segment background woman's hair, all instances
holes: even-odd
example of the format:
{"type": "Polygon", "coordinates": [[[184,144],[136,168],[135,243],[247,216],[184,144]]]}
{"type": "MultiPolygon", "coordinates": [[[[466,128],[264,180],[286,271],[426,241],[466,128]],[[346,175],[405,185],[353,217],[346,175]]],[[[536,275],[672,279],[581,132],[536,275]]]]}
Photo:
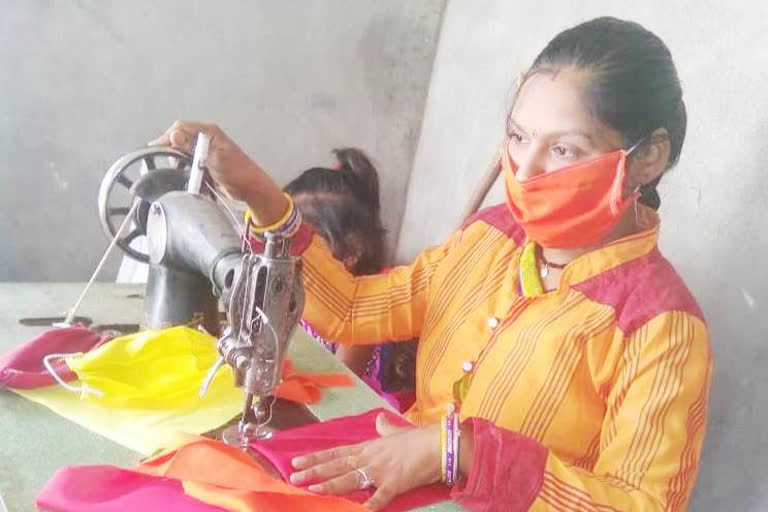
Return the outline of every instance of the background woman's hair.
{"type": "Polygon", "coordinates": [[[307,170],[283,188],[294,197],[305,219],[328,243],[335,257],[342,261],[352,250],[358,254],[358,261],[352,271],[359,275],[379,273],[384,263],[384,230],[380,216],[379,181],[376,169],[364,152],[355,148],[341,148],[333,151],[339,163],[338,168],[313,167],[307,170]]]}
{"type": "Polygon", "coordinates": [[[292,195],[328,192],[350,194],[378,213],[380,207],[378,171],[364,152],[356,148],[340,148],[332,150],[338,162],[338,168],[313,167],[305,171],[298,177],[289,183],[283,190],[292,195]]]}
{"type": "MultiPolygon", "coordinates": [[[[594,117],[623,135],[627,147],[647,139],[656,129],[665,128],[669,134],[670,154],[668,167],[674,166],[679,159],[686,133],[687,117],[680,81],[670,51],[660,38],[637,23],[610,17],[602,17],[581,24],[560,33],[539,54],[524,79],[537,73],[553,73],[569,67],[588,72],[587,103],[594,117]]],[[[641,202],[656,209],[661,205],[656,187],[661,177],[641,187],[641,202]]]]}

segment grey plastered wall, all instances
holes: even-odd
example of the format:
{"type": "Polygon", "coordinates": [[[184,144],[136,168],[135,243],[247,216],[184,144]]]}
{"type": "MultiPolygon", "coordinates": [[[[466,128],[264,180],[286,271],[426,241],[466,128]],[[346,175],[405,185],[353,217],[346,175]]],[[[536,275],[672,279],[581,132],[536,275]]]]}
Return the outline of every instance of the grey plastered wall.
{"type": "MultiPolygon", "coordinates": [[[[383,187],[384,220],[393,247],[404,206],[405,192],[418,137],[444,1],[300,0],[151,1],[111,2],[84,0],[67,2],[4,0],[0,29],[0,280],[29,281],[86,280],[107,243],[97,220],[96,196],[101,176],[116,158],[147,143],[177,118],[216,121],[282,184],[309,166],[331,163],[330,149],[346,144],[365,148],[379,165],[383,187]]],[[[113,257],[102,278],[113,280],[119,257],[113,257]]]]}
{"type": "MultiPolygon", "coordinates": [[[[768,214],[768,181],[764,156],[768,137],[768,41],[768,3],[757,1],[732,2],[651,0],[646,2],[613,2],[608,0],[513,2],[506,0],[451,0],[447,5],[397,252],[399,261],[409,261],[423,247],[443,241],[455,227],[466,202],[503,135],[503,119],[515,78],[558,31],[596,16],[611,15],[636,20],[661,36],[671,49],[683,81],[689,116],[688,135],[679,166],[661,183],[662,223],[661,249],[682,274],[705,310],[711,330],[715,367],[708,432],[699,479],[691,510],[698,512],[730,510],[749,511],[768,510],[768,371],[768,214]]],[[[497,186],[490,201],[499,202],[502,196],[497,186]]]]}

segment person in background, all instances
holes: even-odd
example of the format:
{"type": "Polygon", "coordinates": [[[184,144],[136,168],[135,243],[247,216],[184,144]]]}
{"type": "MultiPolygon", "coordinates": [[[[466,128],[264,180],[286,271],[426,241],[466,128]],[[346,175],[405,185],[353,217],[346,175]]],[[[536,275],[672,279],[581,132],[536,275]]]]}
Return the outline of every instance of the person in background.
{"type": "MultiPolygon", "coordinates": [[[[337,163],[329,167],[313,167],[306,170],[284,187],[284,192],[291,195],[303,218],[328,245],[334,257],[342,263],[347,272],[355,276],[373,275],[384,271],[384,237],[385,233],[380,216],[379,178],[376,168],[362,150],[355,148],[340,148],[333,151],[337,163]]],[[[386,367],[381,366],[382,345],[347,346],[326,342],[308,322],[301,321],[302,327],[373,388],[398,409],[405,409],[394,395],[383,393],[384,389],[409,387],[405,383],[394,384],[396,376],[407,375],[408,369],[404,367],[407,357],[392,355],[403,351],[395,351],[391,344],[385,344],[386,367]]]]}

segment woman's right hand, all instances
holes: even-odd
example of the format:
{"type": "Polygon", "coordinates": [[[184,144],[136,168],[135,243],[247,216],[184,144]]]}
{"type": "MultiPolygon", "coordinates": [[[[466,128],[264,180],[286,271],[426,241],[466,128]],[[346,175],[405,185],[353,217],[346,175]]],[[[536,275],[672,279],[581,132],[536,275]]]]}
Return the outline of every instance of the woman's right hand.
{"type": "Polygon", "coordinates": [[[211,136],[211,141],[208,156],[205,164],[212,177],[231,198],[246,202],[252,211],[255,222],[260,225],[272,224],[283,216],[288,207],[288,202],[277,185],[256,162],[249,158],[247,154],[215,124],[186,121],[176,121],[161,136],[148,144],[153,145],[170,146],[192,155],[199,132],[204,132],[211,136]]]}

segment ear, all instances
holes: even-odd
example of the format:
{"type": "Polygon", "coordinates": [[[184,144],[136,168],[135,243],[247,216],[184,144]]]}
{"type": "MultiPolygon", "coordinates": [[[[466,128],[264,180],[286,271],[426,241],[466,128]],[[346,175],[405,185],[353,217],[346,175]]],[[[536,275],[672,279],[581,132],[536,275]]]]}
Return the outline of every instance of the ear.
{"type": "Polygon", "coordinates": [[[626,183],[628,191],[634,190],[641,186],[651,182],[660,176],[666,169],[669,163],[670,147],[669,134],[665,128],[659,128],[653,132],[646,142],[642,143],[628,158],[627,165],[627,176],[626,183]]]}
{"type": "Polygon", "coordinates": [[[362,255],[362,241],[358,235],[350,233],[345,236],[344,245],[345,243],[345,255],[342,260],[347,270],[351,272],[355,269],[362,255]]]}
{"type": "Polygon", "coordinates": [[[343,259],[343,263],[347,271],[352,272],[355,268],[359,260],[359,254],[349,252],[343,259]]]}

